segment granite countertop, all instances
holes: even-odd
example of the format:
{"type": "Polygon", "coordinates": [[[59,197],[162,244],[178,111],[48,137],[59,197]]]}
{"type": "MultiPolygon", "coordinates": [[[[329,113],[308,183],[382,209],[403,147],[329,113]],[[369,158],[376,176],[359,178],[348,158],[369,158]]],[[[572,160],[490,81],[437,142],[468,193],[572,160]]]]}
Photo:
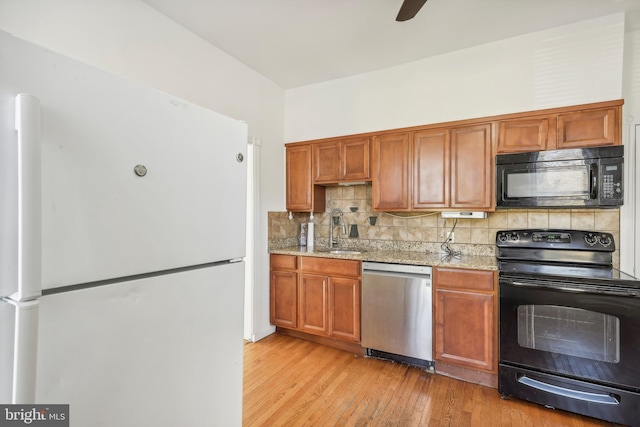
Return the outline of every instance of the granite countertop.
{"type": "Polygon", "coordinates": [[[325,257],[330,258],[392,263],[418,265],[425,265],[435,267],[449,267],[482,270],[497,270],[497,262],[495,256],[487,256],[461,255],[460,259],[450,258],[437,253],[433,253],[402,251],[388,251],[366,250],[358,254],[337,254],[329,253],[327,248],[321,247],[309,248],[296,246],[287,248],[275,249],[271,249],[268,253],[303,256],[325,257]]]}

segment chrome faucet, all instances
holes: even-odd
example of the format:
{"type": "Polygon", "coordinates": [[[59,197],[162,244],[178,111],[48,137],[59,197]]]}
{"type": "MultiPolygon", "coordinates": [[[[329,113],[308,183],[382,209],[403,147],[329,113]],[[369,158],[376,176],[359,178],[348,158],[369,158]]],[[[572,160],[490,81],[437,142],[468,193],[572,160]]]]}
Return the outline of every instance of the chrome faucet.
{"type": "Polygon", "coordinates": [[[330,217],[330,227],[329,248],[331,249],[335,247],[338,243],[337,238],[334,238],[334,234],[333,232],[335,227],[341,226],[342,230],[342,235],[347,233],[342,210],[338,208],[334,208],[331,212],[330,217]],[[336,222],[334,218],[338,220],[336,222]]]}

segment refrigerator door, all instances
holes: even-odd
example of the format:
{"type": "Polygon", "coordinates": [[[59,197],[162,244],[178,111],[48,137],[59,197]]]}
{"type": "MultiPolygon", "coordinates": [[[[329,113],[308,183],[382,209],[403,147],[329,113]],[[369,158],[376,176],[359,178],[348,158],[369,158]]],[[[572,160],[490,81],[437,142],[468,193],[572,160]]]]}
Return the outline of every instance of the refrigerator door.
{"type": "Polygon", "coordinates": [[[39,300],[20,302],[4,298],[0,300],[0,352],[0,402],[6,403],[25,404],[35,403],[36,373],[39,314],[39,300]]]}
{"type": "Polygon", "coordinates": [[[72,426],[117,426],[121,427],[162,426],[241,426],[243,343],[242,337],[244,261],[109,285],[43,296],[40,314],[41,318],[36,402],[70,404],[72,426]]]}
{"type": "MultiPolygon", "coordinates": [[[[43,289],[116,278],[245,256],[246,156],[247,128],[246,124],[133,82],[122,79],[17,39],[0,31],[0,112],[12,118],[14,111],[4,111],[7,96],[14,100],[16,93],[29,93],[40,99],[42,119],[42,271],[43,289]]],[[[9,141],[16,139],[16,134],[2,131],[9,141]]],[[[3,220],[3,228],[11,229],[12,225],[3,220]]],[[[16,160],[2,158],[2,163],[16,160]]]]}

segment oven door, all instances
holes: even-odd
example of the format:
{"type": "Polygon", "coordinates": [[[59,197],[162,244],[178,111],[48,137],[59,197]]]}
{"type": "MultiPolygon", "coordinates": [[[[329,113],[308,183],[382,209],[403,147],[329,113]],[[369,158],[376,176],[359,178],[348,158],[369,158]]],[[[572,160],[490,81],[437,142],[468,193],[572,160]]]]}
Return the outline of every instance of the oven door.
{"type": "Polygon", "coordinates": [[[595,292],[586,283],[557,282],[532,278],[501,277],[499,291],[500,318],[499,347],[500,363],[607,385],[621,387],[640,392],[640,296],[609,286],[598,286],[595,292]]]}

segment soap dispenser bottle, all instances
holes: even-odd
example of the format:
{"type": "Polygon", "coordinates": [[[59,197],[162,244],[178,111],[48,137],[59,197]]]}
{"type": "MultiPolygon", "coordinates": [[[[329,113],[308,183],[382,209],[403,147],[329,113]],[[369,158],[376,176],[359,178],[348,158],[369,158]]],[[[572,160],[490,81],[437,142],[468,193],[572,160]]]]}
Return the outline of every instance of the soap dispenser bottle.
{"type": "Polygon", "coordinates": [[[299,239],[299,243],[301,247],[305,247],[307,244],[307,238],[305,228],[306,223],[302,223],[301,226],[299,239]]]}
{"type": "Polygon", "coordinates": [[[307,225],[307,248],[311,248],[311,250],[314,246],[314,223],[310,221],[307,225]]]}

